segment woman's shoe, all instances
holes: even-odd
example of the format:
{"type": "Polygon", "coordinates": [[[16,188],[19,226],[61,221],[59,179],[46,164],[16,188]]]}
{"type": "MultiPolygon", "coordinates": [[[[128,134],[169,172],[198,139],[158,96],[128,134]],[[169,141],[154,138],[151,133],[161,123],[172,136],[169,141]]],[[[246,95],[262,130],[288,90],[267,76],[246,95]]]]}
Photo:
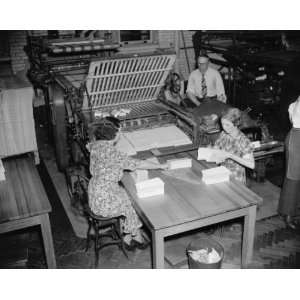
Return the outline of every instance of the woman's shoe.
{"type": "Polygon", "coordinates": [[[136,250],[136,246],[133,240],[131,240],[130,244],[129,244],[125,242],[123,243],[124,245],[124,247],[126,251],[131,251],[129,252],[134,251],[136,250]]]}
{"type": "Polygon", "coordinates": [[[291,216],[287,215],[284,220],[287,228],[289,229],[296,230],[296,225],[293,220],[291,216]]]}
{"type": "Polygon", "coordinates": [[[145,240],[143,240],[143,242],[138,241],[134,239],[132,241],[133,245],[135,245],[135,247],[141,250],[144,250],[149,246],[150,242],[145,240]]]}

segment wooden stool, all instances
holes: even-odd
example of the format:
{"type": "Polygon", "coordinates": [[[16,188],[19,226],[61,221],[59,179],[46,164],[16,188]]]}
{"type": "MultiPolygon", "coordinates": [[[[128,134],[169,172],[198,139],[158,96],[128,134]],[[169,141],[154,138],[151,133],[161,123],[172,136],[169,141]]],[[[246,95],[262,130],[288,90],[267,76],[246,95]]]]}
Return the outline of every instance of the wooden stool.
{"type": "Polygon", "coordinates": [[[124,255],[128,258],[128,256],[125,250],[123,238],[123,232],[121,224],[121,220],[125,218],[123,215],[121,215],[110,217],[104,217],[94,214],[91,210],[88,205],[85,209],[85,214],[86,214],[89,226],[88,228],[87,235],[86,252],[89,248],[91,238],[94,239],[95,259],[95,269],[98,265],[99,259],[99,253],[101,249],[107,246],[112,245],[118,245],[119,249],[123,251],[124,255]],[[112,240],[105,242],[101,240],[105,237],[110,237],[112,240]],[[90,233],[93,228],[94,233],[90,233]]]}
{"type": "Polygon", "coordinates": [[[94,239],[95,258],[95,269],[98,265],[99,257],[99,253],[101,249],[107,246],[112,245],[118,245],[128,259],[127,254],[125,250],[123,238],[123,232],[121,222],[121,220],[126,217],[122,215],[117,215],[109,217],[105,217],[98,215],[94,214],[90,208],[88,202],[88,194],[87,190],[88,188],[89,178],[86,177],[80,174],[80,170],[72,170],[75,172],[69,172],[71,175],[68,181],[70,188],[72,196],[72,205],[78,205],[82,207],[82,211],[86,217],[88,222],[87,239],[86,248],[86,252],[89,248],[91,239],[94,239]],[[112,239],[106,242],[102,240],[106,237],[110,237],[112,239]]]}

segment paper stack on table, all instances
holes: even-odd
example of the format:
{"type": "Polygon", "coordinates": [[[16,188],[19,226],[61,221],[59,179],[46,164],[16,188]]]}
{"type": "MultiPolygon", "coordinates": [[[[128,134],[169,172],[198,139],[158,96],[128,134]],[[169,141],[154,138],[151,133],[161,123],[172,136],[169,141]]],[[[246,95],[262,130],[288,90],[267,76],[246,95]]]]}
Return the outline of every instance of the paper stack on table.
{"type": "Polygon", "coordinates": [[[202,147],[198,148],[198,155],[197,159],[200,160],[206,160],[208,162],[214,162],[216,157],[220,154],[224,153],[223,152],[222,150],[210,148],[209,148],[202,147]]]}
{"type": "Polygon", "coordinates": [[[156,128],[137,130],[132,132],[125,132],[124,135],[127,139],[133,146],[136,152],[143,151],[155,148],[159,148],[175,146],[187,145],[192,143],[188,136],[177,127],[174,125],[169,126],[165,126],[156,128]]]}
{"type": "Polygon", "coordinates": [[[192,166],[192,160],[188,158],[182,158],[180,159],[175,159],[167,160],[167,163],[169,167],[169,169],[174,170],[174,169],[187,168],[191,168],[192,166]]]}
{"type": "Polygon", "coordinates": [[[251,143],[254,148],[259,148],[261,146],[261,142],[259,141],[254,141],[251,143]]]}
{"type": "Polygon", "coordinates": [[[217,167],[208,169],[202,171],[202,180],[207,184],[213,184],[228,181],[230,180],[230,176],[231,172],[230,170],[223,166],[219,166],[221,167],[217,167]]]}
{"type": "Polygon", "coordinates": [[[164,183],[160,178],[156,177],[157,178],[150,179],[136,183],[137,194],[139,198],[144,198],[153,196],[162,195],[164,194],[164,183]]]}
{"type": "Polygon", "coordinates": [[[1,158],[0,161],[0,181],[2,181],[6,180],[5,175],[5,171],[1,158]]]}
{"type": "Polygon", "coordinates": [[[148,180],[149,179],[148,174],[148,170],[136,170],[131,173],[131,174],[135,182],[136,183],[148,180]]]}

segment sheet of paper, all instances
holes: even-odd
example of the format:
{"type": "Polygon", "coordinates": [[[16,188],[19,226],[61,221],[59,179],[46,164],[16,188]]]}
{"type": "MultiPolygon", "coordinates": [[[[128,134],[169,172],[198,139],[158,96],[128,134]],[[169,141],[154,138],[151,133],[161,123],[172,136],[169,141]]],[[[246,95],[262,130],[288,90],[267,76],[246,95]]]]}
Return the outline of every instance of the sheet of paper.
{"type": "Polygon", "coordinates": [[[163,174],[170,177],[186,182],[190,184],[194,184],[198,185],[201,184],[201,180],[198,175],[197,175],[193,172],[191,168],[181,168],[183,169],[166,170],[162,171],[163,174]]]}
{"type": "Polygon", "coordinates": [[[159,158],[152,156],[154,157],[151,157],[145,160],[152,163],[160,164],[158,163],[160,163],[158,159],[159,158]]]}
{"type": "Polygon", "coordinates": [[[125,153],[130,156],[136,155],[137,153],[132,145],[126,138],[123,134],[122,134],[116,146],[117,149],[122,152],[125,153]]]}
{"type": "Polygon", "coordinates": [[[222,155],[223,151],[223,150],[216,149],[210,148],[201,147],[199,148],[198,149],[198,155],[197,159],[200,160],[204,160],[208,162],[214,162],[215,160],[214,158],[218,156],[218,155],[222,155]]]}
{"type": "Polygon", "coordinates": [[[191,168],[192,166],[192,160],[188,158],[183,158],[181,159],[175,159],[167,160],[168,165],[170,170],[178,169],[183,168],[191,168]]]}
{"type": "Polygon", "coordinates": [[[143,151],[155,148],[160,148],[167,147],[184,145],[191,144],[192,142],[187,135],[176,126],[171,124],[170,126],[166,126],[162,127],[147,129],[138,130],[133,132],[125,132],[124,135],[133,146],[136,151],[143,151]]]}

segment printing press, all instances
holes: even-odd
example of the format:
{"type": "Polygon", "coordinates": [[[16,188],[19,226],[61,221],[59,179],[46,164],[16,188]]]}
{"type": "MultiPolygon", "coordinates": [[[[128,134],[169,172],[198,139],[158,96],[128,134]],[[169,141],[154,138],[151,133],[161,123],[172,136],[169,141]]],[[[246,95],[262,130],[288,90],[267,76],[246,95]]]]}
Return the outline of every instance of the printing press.
{"type": "MultiPolygon", "coordinates": [[[[121,121],[122,130],[123,134],[149,129],[176,129],[181,139],[178,146],[186,145],[193,147],[192,139],[177,127],[179,117],[169,110],[167,106],[158,100],[162,88],[169,73],[172,69],[176,58],[174,51],[165,50],[139,55],[125,55],[117,52],[117,45],[113,43],[110,44],[101,40],[94,40],[78,38],[54,40],[45,38],[29,38],[26,51],[30,59],[31,67],[28,74],[33,84],[35,89],[42,89],[49,116],[50,130],[53,135],[58,169],[66,173],[72,191],[74,186],[73,175],[79,173],[88,176],[89,156],[86,145],[93,137],[93,132],[102,116],[115,114],[121,121]]],[[[176,140],[169,145],[161,139],[160,143],[167,147],[176,144],[176,140]]],[[[159,144],[149,146],[159,149],[159,144]]]]}
{"type": "MultiPolygon", "coordinates": [[[[115,114],[121,121],[122,131],[133,139],[140,131],[145,130],[164,129],[177,130],[178,139],[173,140],[168,144],[164,143],[164,138],[160,137],[160,142],[149,145],[148,149],[140,147],[139,150],[148,150],[157,156],[187,151],[209,143],[211,137],[219,133],[220,129],[217,122],[210,122],[210,115],[219,111],[218,115],[224,107],[220,107],[220,103],[207,103],[207,110],[202,107],[197,108],[196,112],[188,111],[178,105],[166,100],[162,92],[166,87],[166,83],[172,74],[173,67],[176,57],[174,51],[168,50],[160,50],[150,53],[124,55],[117,52],[119,45],[115,43],[110,43],[100,39],[75,38],[69,39],[53,39],[29,37],[26,51],[30,59],[31,67],[28,74],[35,89],[42,89],[45,100],[49,119],[50,130],[53,135],[58,168],[66,173],[71,196],[80,184],[79,175],[88,177],[89,155],[85,145],[93,138],[93,132],[97,126],[97,122],[102,116],[115,114]]],[[[249,127],[261,128],[261,124],[250,122],[249,127]]],[[[271,142],[266,135],[262,142],[271,142]]],[[[171,136],[166,132],[166,137],[171,136]]],[[[271,148],[278,146],[274,144],[271,148]]]]}

